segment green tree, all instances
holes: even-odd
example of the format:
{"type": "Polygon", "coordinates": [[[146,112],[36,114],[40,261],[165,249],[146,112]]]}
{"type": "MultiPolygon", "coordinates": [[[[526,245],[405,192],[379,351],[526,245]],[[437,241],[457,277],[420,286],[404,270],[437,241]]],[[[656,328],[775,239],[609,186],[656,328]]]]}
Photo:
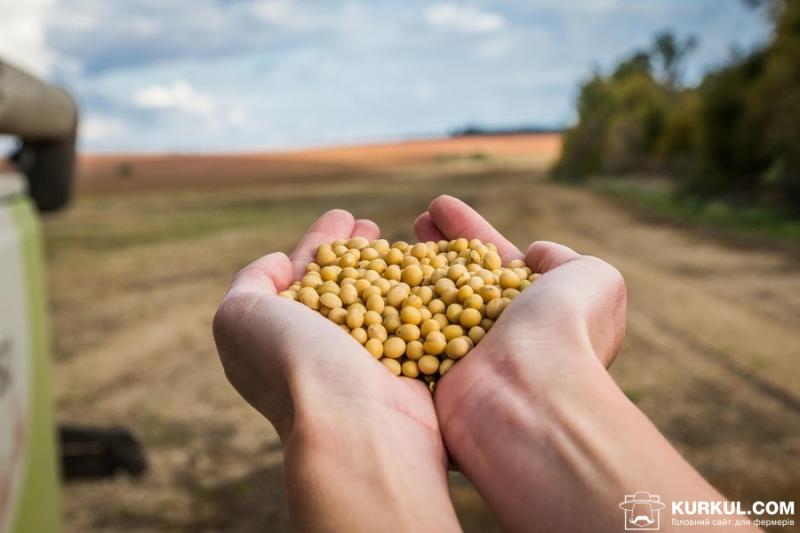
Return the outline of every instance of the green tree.
{"type": "Polygon", "coordinates": [[[681,76],[686,58],[697,45],[695,37],[679,38],[669,32],[658,33],[648,50],[637,50],[618,64],[607,76],[597,72],[580,87],[577,103],[578,122],[566,132],[561,159],[554,170],[560,178],[577,179],[594,174],[637,174],[668,171],[675,179],[678,192],[702,198],[720,197],[739,202],[779,205],[800,214],[800,0],[746,0],[752,5],[764,9],[773,22],[773,36],[767,44],[743,56],[735,57],[725,66],[707,74],[697,88],[683,87],[681,76]]]}
{"type": "Polygon", "coordinates": [[[666,31],[658,34],[655,38],[652,48],[652,56],[658,60],[663,80],[671,88],[675,88],[681,82],[683,67],[686,59],[690,54],[698,45],[698,39],[694,36],[689,36],[682,40],[678,39],[672,32],[666,31]]]}

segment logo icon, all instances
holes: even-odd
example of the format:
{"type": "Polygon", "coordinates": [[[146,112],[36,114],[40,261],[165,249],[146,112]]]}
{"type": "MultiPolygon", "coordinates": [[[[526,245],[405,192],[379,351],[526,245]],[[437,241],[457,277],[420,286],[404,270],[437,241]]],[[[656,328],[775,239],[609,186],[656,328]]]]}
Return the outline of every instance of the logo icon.
{"type": "Polygon", "coordinates": [[[665,504],[660,501],[660,496],[644,491],[639,491],[632,495],[625,495],[624,501],[619,504],[619,507],[625,511],[625,531],[651,530],[660,530],[660,510],[664,508],[665,504]]]}

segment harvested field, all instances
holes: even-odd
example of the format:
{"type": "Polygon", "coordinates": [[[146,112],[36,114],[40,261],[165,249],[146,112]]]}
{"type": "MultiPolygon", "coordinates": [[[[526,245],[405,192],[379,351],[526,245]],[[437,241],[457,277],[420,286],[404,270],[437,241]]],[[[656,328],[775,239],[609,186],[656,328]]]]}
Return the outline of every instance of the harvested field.
{"type": "MultiPolygon", "coordinates": [[[[65,518],[68,531],[287,531],[288,520],[282,487],[280,447],[270,426],[238,397],[223,377],[211,336],[210,319],[234,271],[268,251],[289,250],[310,222],[326,208],[340,207],[377,221],[387,238],[413,240],[412,222],[434,196],[447,192],[468,201],[521,247],[536,239],[556,240],[611,261],[623,272],[629,286],[629,335],[613,373],[620,385],[691,462],[727,496],[741,500],[796,499],[800,493],[800,259],[798,250],[724,241],[704,233],[647,219],[596,193],[549,183],[542,174],[559,149],[557,137],[461,139],[378,147],[222,157],[172,157],[94,156],[84,158],[78,199],[69,211],[45,219],[54,341],[58,419],[63,422],[129,426],[143,439],[152,467],[144,478],[75,483],[65,486],[65,518]],[[126,179],[118,175],[120,162],[128,162],[134,170],[126,179]]],[[[452,490],[465,531],[498,531],[495,522],[467,481],[454,473],[452,490]]]]}
{"type": "Polygon", "coordinates": [[[415,167],[430,165],[453,167],[477,162],[486,164],[501,159],[504,166],[541,167],[550,163],[560,151],[561,139],[556,133],[543,135],[477,136],[443,139],[408,141],[403,143],[340,147],[277,153],[253,153],[213,155],[138,155],[124,154],[88,155],[81,158],[78,188],[81,193],[120,193],[128,191],[242,187],[263,184],[289,183],[311,185],[321,180],[342,179],[359,176],[367,179],[393,173],[398,166],[415,167]]]}

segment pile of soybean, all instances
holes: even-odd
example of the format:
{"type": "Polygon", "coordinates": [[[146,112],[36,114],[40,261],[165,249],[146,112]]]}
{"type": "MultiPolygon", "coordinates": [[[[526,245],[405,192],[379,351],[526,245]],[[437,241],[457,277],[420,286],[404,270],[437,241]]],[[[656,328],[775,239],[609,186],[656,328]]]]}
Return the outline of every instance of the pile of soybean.
{"type": "Polygon", "coordinates": [[[520,260],[513,260],[505,268],[494,244],[464,238],[411,244],[401,241],[391,244],[383,239],[370,242],[361,236],[318,246],[316,261],[308,264],[304,276],[279,295],[298,301],[322,314],[345,330],[395,375],[423,379],[433,391],[437,378],[443,376],[481,340],[511,301],[536,280],[539,274],[534,273],[520,260]]]}

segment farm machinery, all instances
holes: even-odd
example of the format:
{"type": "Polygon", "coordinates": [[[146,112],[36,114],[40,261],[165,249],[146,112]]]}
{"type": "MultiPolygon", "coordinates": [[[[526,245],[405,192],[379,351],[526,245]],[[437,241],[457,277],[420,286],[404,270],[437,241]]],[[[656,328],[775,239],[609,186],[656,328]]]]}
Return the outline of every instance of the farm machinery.
{"type": "Polygon", "coordinates": [[[135,475],[143,472],[146,465],[143,453],[133,436],[124,429],[75,426],[57,428],[54,421],[51,379],[51,365],[44,276],[43,246],[38,213],[64,209],[71,196],[75,173],[78,109],[73,99],[66,91],[42,81],[0,60],[0,134],[12,137],[17,143],[7,162],[0,160],[0,533],[54,532],[60,530],[60,487],[62,479],[103,477],[123,469],[135,475]]]}

